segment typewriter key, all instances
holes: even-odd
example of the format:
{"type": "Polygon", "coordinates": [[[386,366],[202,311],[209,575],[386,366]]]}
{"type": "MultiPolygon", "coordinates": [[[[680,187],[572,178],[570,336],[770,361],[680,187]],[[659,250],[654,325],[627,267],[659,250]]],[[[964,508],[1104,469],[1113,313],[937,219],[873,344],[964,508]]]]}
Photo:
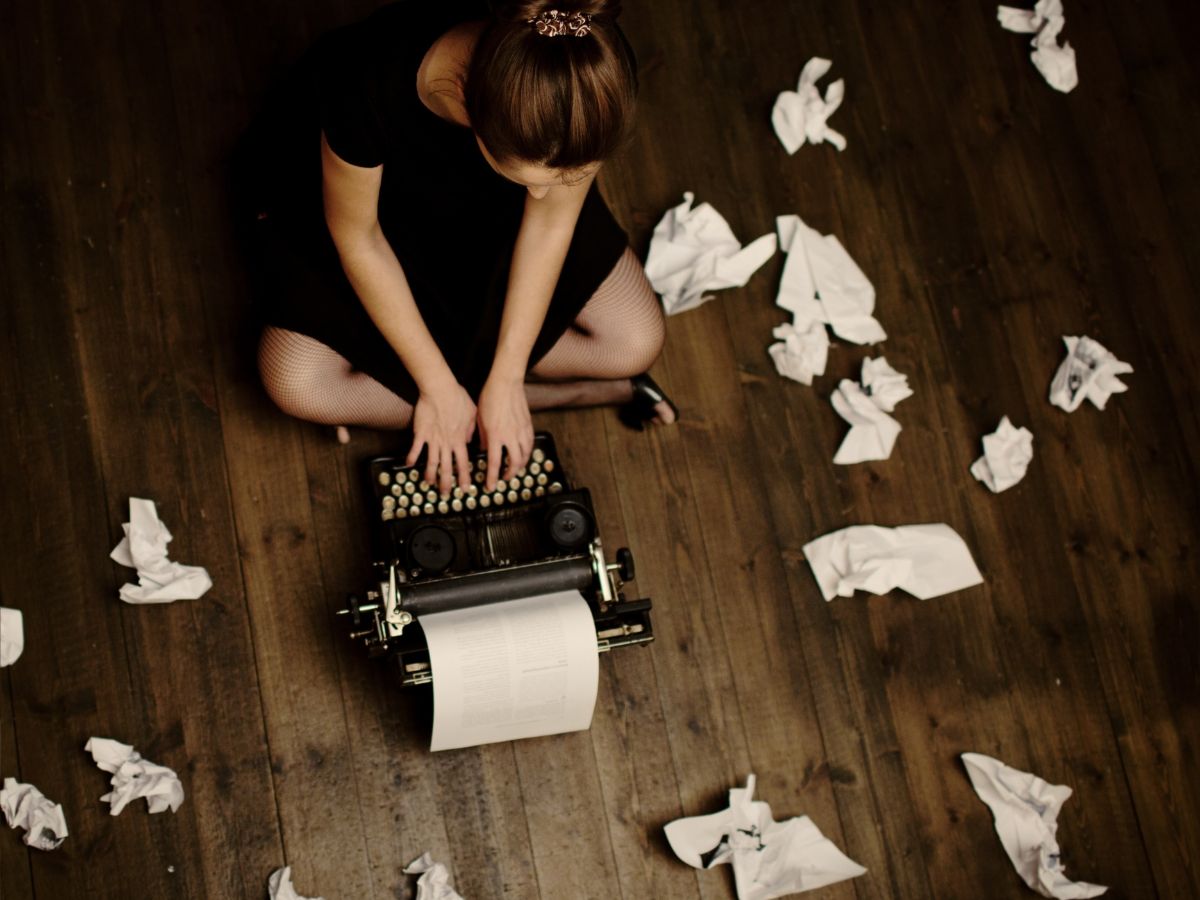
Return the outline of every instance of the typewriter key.
{"type": "Polygon", "coordinates": [[[535,478],[531,475],[525,475],[522,480],[522,483],[525,488],[532,488],[535,483],[535,478]]]}
{"type": "Polygon", "coordinates": [[[492,495],[492,500],[494,505],[499,506],[503,505],[505,498],[503,494],[499,492],[497,492],[492,495]]]}
{"type": "Polygon", "coordinates": [[[410,482],[417,482],[419,478],[418,472],[414,469],[410,469],[407,473],[407,480],[410,482]]]}
{"type": "Polygon", "coordinates": [[[527,487],[522,489],[520,493],[520,497],[522,501],[529,501],[532,497],[532,491],[527,487]]]}
{"type": "Polygon", "coordinates": [[[385,471],[381,471],[378,475],[378,480],[380,485],[385,486],[389,485],[391,481],[391,478],[389,473],[385,471]]]}
{"type": "Polygon", "coordinates": [[[534,489],[534,497],[540,497],[544,496],[546,492],[544,487],[539,486],[534,489]]]}
{"type": "Polygon", "coordinates": [[[549,487],[549,494],[556,494],[561,492],[564,486],[559,482],[553,482],[549,487]]]}
{"type": "Polygon", "coordinates": [[[408,517],[409,511],[403,508],[395,509],[395,514],[396,518],[401,519],[408,517]]]}
{"type": "Polygon", "coordinates": [[[436,502],[438,499],[438,492],[434,489],[431,488],[426,490],[425,495],[425,499],[431,502],[436,502]]]}
{"type": "Polygon", "coordinates": [[[446,514],[449,510],[449,503],[444,500],[440,500],[437,505],[437,511],[441,514],[446,514]]]}
{"type": "Polygon", "coordinates": [[[453,489],[451,494],[453,498],[458,499],[462,498],[464,495],[463,489],[456,485],[453,489]]]}
{"type": "Polygon", "coordinates": [[[517,479],[524,477],[526,474],[526,467],[520,467],[515,474],[517,479]]]}
{"type": "Polygon", "coordinates": [[[395,517],[395,513],[392,509],[384,508],[381,512],[381,517],[383,521],[387,521],[391,520],[395,517]]]}
{"type": "Polygon", "coordinates": [[[474,480],[477,485],[482,485],[486,477],[486,473],[483,471],[476,471],[474,475],[474,480]]]}
{"type": "Polygon", "coordinates": [[[555,467],[554,461],[548,459],[544,462],[543,467],[544,471],[548,473],[553,471],[555,467]]]}
{"type": "Polygon", "coordinates": [[[394,508],[396,505],[396,497],[389,495],[387,495],[382,498],[382,506],[386,509],[394,508]]]}
{"type": "Polygon", "coordinates": [[[423,493],[429,491],[430,485],[425,479],[421,479],[417,485],[419,490],[423,493]]]}
{"type": "Polygon", "coordinates": [[[474,496],[472,495],[467,497],[465,501],[465,505],[468,510],[473,510],[477,507],[477,502],[474,496]]]}
{"type": "Polygon", "coordinates": [[[410,498],[406,495],[402,495],[398,498],[397,503],[400,508],[407,508],[410,502],[410,498]]]}
{"type": "Polygon", "coordinates": [[[401,485],[398,483],[393,483],[390,490],[393,496],[400,496],[403,492],[401,485]]]}
{"type": "Polygon", "coordinates": [[[538,463],[542,462],[545,458],[545,454],[543,450],[539,448],[535,448],[532,452],[532,459],[538,463]]]}
{"type": "Polygon", "coordinates": [[[450,508],[455,512],[460,512],[463,508],[463,504],[462,500],[458,498],[455,498],[450,501],[450,508]]]}
{"type": "Polygon", "coordinates": [[[507,500],[511,503],[516,503],[519,496],[518,492],[514,489],[510,489],[507,493],[507,500]]]}
{"type": "Polygon", "coordinates": [[[491,499],[489,495],[484,494],[479,497],[479,506],[482,508],[486,508],[490,507],[491,503],[491,499]]]}
{"type": "Polygon", "coordinates": [[[405,482],[403,489],[404,493],[408,495],[413,495],[416,490],[414,483],[410,480],[405,482]]]}
{"type": "Polygon", "coordinates": [[[534,461],[529,467],[529,472],[533,475],[537,475],[541,472],[542,468],[540,464],[534,461]]]}
{"type": "Polygon", "coordinates": [[[432,515],[435,511],[436,508],[432,502],[426,502],[423,507],[423,512],[428,515],[432,515]]]}
{"type": "Polygon", "coordinates": [[[467,488],[466,492],[469,497],[475,497],[478,495],[479,491],[478,487],[474,484],[470,484],[467,488]]]}
{"type": "Polygon", "coordinates": [[[548,476],[544,473],[539,473],[536,477],[536,483],[541,486],[545,486],[548,482],[548,476]]]}
{"type": "Polygon", "coordinates": [[[502,478],[497,480],[495,487],[495,491],[499,493],[504,493],[508,488],[506,480],[502,478]]]}

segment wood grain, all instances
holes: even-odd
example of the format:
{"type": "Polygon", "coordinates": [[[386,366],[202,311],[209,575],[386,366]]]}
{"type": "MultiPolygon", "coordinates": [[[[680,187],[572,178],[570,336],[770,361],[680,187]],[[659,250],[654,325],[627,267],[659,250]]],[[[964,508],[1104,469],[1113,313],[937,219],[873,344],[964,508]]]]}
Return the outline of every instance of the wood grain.
{"type": "Polygon", "coordinates": [[[1077,49],[1082,84],[1070,96],[1051,91],[1029,62],[1027,40],[998,28],[990,5],[629,2],[622,20],[641,62],[640,121],[632,141],[602,174],[603,191],[641,253],[656,220],[688,190],[717,207],[745,242],[771,230],[789,212],[841,240],[875,284],[888,342],[875,349],[834,342],[827,374],[809,388],[779,378],[764,349],[785,313],[772,305],[782,260],[777,256],[745,286],[668,322],[668,347],[653,373],[684,410],[678,427],[630,433],[605,409],[542,414],[575,481],[591,489],[608,553],[629,545],[638,559],[637,594],[654,598],[655,644],[604,656],[595,718],[589,732],[430,755],[428,692],[406,691],[348,641],[332,614],[370,575],[362,461],[406,448],[404,435],[356,432],[350,446],[275,411],[256,383],[253,304],[231,225],[228,154],[269,87],[320,33],[368,13],[374,0],[303,4],[125,0],[83,7],[56,1],[0,8],[0,235],[0,374],[3,378],[0,603],[25,611],[26,654],[0,674],[0,775],[32,782],[64,806],[72,836],[53,854],[26,850],[16,832],[0,834],[0,890],[8,897],[262,897],[270,870],[289,863],[301,893],[382,900],[409,895],[405,864],[429,849],[466,897],[732,898],[729,871],[694,871],[674,859],[660,829],[673,818],[715,811],[751,771],[778,818],[806,814],[869,874],[813,893],[814,898],[1026,897],[957,758],[978,751],[1076,789],[1059,820],[1068,873],[1130,898],[1200,897],[1200,615],[1197,611],[1198,237],[1196,13],[1184,3],[1072,0],[1065,35],[1077,49]],[[923,603],[901,594],[822,601],[800,548],[815,536],[851,524],[947,521],[967,539],[986,585],[923,603]],[[132,496],[152,497],[175,536],[171,558],[207,566],[216,586],[205,598],[162,607],[126,607],[115,596],[129,572],[108,561],[132,496]],[[830,461],[845,428],[827,403],[834,385],[883,352],[917,391],[896,410],[904,429],[891,460],[841,468],[830,461]],[[91,734],[117,737],[180,772],[189,796],[178,813],[150,817],[138,806],[113,819],[97,800],[107,780],[81,748],[91,734]],[[770,106],[812,54],[830,57],[848,95],[832,123],[850,143],[785,153],[769,128],[770,106]],[[1127,393],[1067,416],[1045,400],[1064,334],[1091,334],[1135,367],[1127,393]],[[1002,414],[1035,432],[1035,460],[1020,486],[992,496],[967,470],[1002,414]]]}

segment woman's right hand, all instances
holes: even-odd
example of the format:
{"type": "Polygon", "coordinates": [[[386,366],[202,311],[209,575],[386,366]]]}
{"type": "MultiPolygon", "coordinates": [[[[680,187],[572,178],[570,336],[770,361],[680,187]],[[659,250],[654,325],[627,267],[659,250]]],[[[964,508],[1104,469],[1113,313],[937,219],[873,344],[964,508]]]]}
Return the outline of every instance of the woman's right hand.
{"type": "Polygon", "coordinates": [[[471,483],[471,465],[467,452],[467,445],[474,433],[476,418],[476,407],[467,391],[456,380],[419,393],[413,416],[413,442],[406,461],[407,466],[415,465],[423,449],[428,449],[423,479],[444,494],[449,493],[456,482],[464,491],[471,483]]]}

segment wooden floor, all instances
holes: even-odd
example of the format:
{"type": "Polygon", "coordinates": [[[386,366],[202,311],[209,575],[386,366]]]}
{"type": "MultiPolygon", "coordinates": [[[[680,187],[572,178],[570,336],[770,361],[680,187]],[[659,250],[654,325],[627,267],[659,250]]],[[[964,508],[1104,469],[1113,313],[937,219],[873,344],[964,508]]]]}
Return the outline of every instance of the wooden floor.
{"type": "Polygon", "coordinates": [[[656,219],[688,189],[718,207],[745,241],[771,230],[775,215],[793,213],[839,237],[876,284],[887,356],[917,391],[896,413],[905,430],[890,461],[842,468],[830,462],[845,427],[827,403],[836,379],[856,372],[866,349],[835,343],[828,372],[812,389],[778,378],[767,355],[781,256],[742,288],[673,320],[657,374],[684,410],[680,426],[637,435],[620,428],[611,410],[544,415],[576,479],[592,489],[607,544],[635,549],[640,592],[655,600],[656,644],[603,658],[594,725],[587,733],[429,755],[427,700],[402,692],[344,638],[331,613],[369,574],[360,461],[404,440],[358,431],[349,447],[274,410],[255,381],[244,284],[223,189],[225,155],[267,86],[321,31],[364,14],[373,0],[336,3],[210,0],[45,1],[0,7],[3,198],[0,603],[25,611],[25,656],[0,674],[1,774],[32,782],[64,806],[72,835],[55,853],[27,852],[16,833],[0,832],[0,888],[8,898],[263,898],[271,870],[290,862],[300,892],[332,899],[405,897],[402,865],[430,849],[466,897],[718,898],[734,895],[729,871],[695,872],[672,858],[660,827],[676,816],[709,812],[751,771],[778,818],[804,813],[870,873],[813,897],[1027,898],[957,757],[976,750],[1074,788],[1058,831],[1070,873],[1124,898],[1200,897],[1200,618],[1197,522],[1200,71],[1200,21],[1190,3],[1068,0],[1066,35],[1077,49],[1082,85],[1068,97],[1049,89],[1029,62],[1026,40],[996,26],[993,3],[628,1],[624,22],[642,61],[643,100],[636,142],[604,172],[604,191],[642,253],[656,219]],[[987,578],[984,586],[923,603],[901,594],[823,602],[800,551],[806,540],[849,524],[946,521],[965,537],[987,578]],[[116,600],[128,572],[108,560],[132,495],[152,498],[175,535],[172,558],[208,567],[216,586],[203,600],[137,609],[116,600]],[[850,142],[785,154],[769,127],[770,106],[811,54],[831,57],[848,97],[832,122],[850,142]],[[90,735],[114,736],[180,773],[189,796],[177,815],[105,814],[106,779],[82,749],[90,735]],[[1065,333],[1094,335],[1136,368],[1127,394],[1067,416],[1045,399],[1065,333]],[[992,496],[967,471],[1002,414],[1035,432],[1035,462],[1018,488],[992,496]]]}

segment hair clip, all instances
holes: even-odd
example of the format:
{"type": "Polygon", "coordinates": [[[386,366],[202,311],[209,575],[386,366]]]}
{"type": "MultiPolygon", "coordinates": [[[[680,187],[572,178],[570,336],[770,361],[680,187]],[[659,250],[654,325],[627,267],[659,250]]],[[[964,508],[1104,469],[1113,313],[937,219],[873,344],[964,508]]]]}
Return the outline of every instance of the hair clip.
{"type": "Polygon", "coordinates": [[[546,10],[535,17],[528,19],[527,23],[534,27],[538,35],[549,37],[559,37],[563,36],[584,37],[590,33],[592,16],[586,13],[578,12],[566,12],[558,10],[546,10]]]}

